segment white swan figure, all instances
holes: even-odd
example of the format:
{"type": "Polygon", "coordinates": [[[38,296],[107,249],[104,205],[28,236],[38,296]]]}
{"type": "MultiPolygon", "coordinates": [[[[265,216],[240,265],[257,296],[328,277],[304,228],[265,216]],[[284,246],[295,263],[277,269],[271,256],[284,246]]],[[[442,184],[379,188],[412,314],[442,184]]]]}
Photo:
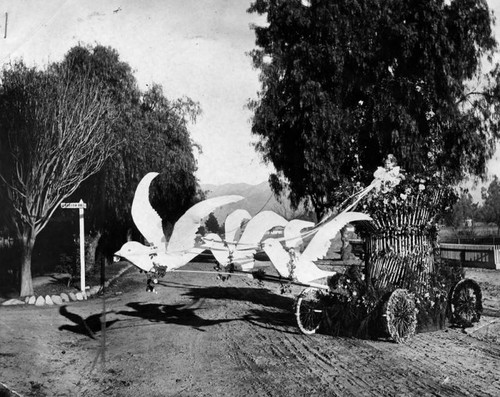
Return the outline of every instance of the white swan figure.
{"type": "Polygon", "coordinates": [[[297,250],[303,243],[303,240],[301,232],[303,229],[310,228],[314,227],[314,223],[309,221],[301,220],[297,219],[293,219],[287,223],[284,229],[284,241],[287,248],[293,248],[297,250]]]}
{"type": "Polygon", "coordinates": [[[183,266],[202,252],[203,248],[195,247],[196,233],[201,224],[201,220],[217,208],[227,204],[242,200],[243,196],[235,195],[217,197],[202,201],[193,206],[175,223],[171,237],[167,244],[163,231],[161,219],[149,202],[149,188],[152,181],[159,173],[148,173],[141,181],[137,187],[132,206],[132,215],[134,222],[141,233],[152,246],[146,246],[138,242],[127,242],[115,253],[115,257],[126,259],[140,269],[146,272],[153,272],[158,270],[171,271],[183,266]]]}
{"type": "Polygon", "coordinates": [[[226,217],[225,224],[225,233],[224,240],[229,243],[236,243],[241,236],[242,230],[242,224],[249,221],[252,217],[248,211],[243,209],[237,209],[231,213],[226,217]]]}
{"type": "Polygon", "coordinates": [[[288,253],[279,240],[275,239],[267,239],[263,245],[264,250],[269,257],[271,262],[281,276],[285,278],[291,278],[303,284],[316,285],[314,281],[336,274],[336,272],[325,271],[319,268],[313,261],[321,259],[326,255],[331,244],[331,241],[342,228],[349,223],[360,221],[371,221],[371,217],[365,214],[357,212],[344,212],[319,227],[312,239],[302,254],[297,253],[293,248],[289,248],[288,253]]]}
{"type": "Polygon", "coordinates": [[[233,242],[223,241],[220,236],[211,234],[204,237],[205,244],[204,247],[211,250],[214,256],[220,265],[224,267],[231,264],[240,266],[243,271],[249,271],[254,267],[255,261],[254,256],[257,251],[260,243],[266,232],[277,226],[285,227],[287,223],[286,219],[272,211],[264,211],[249,220],[240,238],[236,244],[233,242]]]}

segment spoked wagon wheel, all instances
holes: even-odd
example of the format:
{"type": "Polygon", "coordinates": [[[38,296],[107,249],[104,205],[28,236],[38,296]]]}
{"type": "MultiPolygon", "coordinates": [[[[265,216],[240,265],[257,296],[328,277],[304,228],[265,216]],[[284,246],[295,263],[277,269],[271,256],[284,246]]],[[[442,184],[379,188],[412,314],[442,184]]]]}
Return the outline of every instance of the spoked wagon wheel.
{"type": "Polygon", "coordinates": [[[319,296],[320,292],[317,288],[309,287],[303,290],[297,298],[296,307],[296,318],[298,326],[301,332],[308,335],[313,334],[319,329],[323,314],[322,305],[319,296]]]}
{"type": "Polygon", "coordinates": [[[452,318],[452,322],[464,327],[468,327],[472,326],[472,323],[479,321],[482,311],[482,296],[480,287],[476,282],[470,279],[463,279],[456,284],[451,293],[450,305],[452,318]]]}
{"type": "Polygon", "coordinates": [[[391,293],[385,306],[384,315],[386,319],[387,330],[395,342],[399,343],[405,343],[415,334],[417,321],[416,313],[417,313],[414,296],[405,289],[397,289],[391,293]]]}

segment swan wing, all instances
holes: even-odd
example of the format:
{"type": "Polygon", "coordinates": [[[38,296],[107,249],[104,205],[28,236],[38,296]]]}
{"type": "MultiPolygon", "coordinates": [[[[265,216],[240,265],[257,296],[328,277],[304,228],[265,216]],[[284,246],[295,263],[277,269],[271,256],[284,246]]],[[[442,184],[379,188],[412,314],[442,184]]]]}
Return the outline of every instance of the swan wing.
{"type": "Polygon", "coordinates": [[[371,221],[372,219],[369,215],[358,212],[343,212],[320,227],[302,254],[299,260],[306,262],[311,262],[324,257],[331,245],[331,241],[345,225],[358,221],[371,221]]]}
{"type": "Polygon", "coordinates": [[[252,219],[250,213],[243,209],[238,209],[229,214],[226,219],[225,224],[225,240],[228,242],[232,242],[236,241],[236,239],[241,233],[241,226],[243,221],[252,219]]]}
{"type": "Polygon", "coordinates": [[[246,226],[238,243],[237,248],[238,250],[251,249],[256,249],[258,245],[261,241],[265,233],[274,227],[279,226],[283,227],[288,223],[286,219],[272,211],[264,211],[259,213],[250,220],[246,226]]]}
{"type": "Polygon", "coordinates": [[[287,223],[284,229],[284,237],[286,246],[290,248],[299,246],[304,242],[301,235],[301,231],[306,228],[310,228],[314,226],[313,222],[306,221],[297,219],[293,219],[287,223]]]}
{"type": "Polygon", "coordinates": [[[243,199],[243,197],[238,195],[230,195],[211,198],[200,202],[191,207],[176,223],[174,226],[172,234],[167,247],[167,253],[188,251],[193,248],[195,244],[196,233],[201,225],[202,220],[217,208],[243,199]]]}
{"type": "Polygon", "coordinates": [[[165,247],[165,238],[162,226],[162,219],[150,204],[149,195],[149,189],[153,179],[159,174],[156,172],[152,172],[145,175],[138,185],[136,189],[131,208],[131,214],[135,225],[148,242],[153,244],[158,247],[165,247]]]}

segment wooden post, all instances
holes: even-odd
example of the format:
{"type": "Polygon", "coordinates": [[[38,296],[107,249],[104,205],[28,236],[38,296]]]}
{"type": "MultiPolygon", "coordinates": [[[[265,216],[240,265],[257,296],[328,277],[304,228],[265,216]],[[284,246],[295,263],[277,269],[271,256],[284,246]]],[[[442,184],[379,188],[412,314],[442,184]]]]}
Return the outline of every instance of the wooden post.
{"type": "Polygon", "coordinates": [[[80,266],[81,264],[80,273],[80,283],[81,291],[85,292],[86,288],[85,287],[85,244],[84,221],[84,209],[86,208],[86,204],[81,200],[77,203],[61,203],[61,208],[66,209],[72,209],[79,208],[79,217],[80,251],[80,266]]]}
{"type": "Polygon", "coordinates": [[[79,220],[80,242],[80,261],[81,267],[80,272],[81,286],[81,290],[83,294],[85,291],[85,244],[84,221],[84,204],[82,200],[78,203],[82,205],[79,208],[79,220]]]}

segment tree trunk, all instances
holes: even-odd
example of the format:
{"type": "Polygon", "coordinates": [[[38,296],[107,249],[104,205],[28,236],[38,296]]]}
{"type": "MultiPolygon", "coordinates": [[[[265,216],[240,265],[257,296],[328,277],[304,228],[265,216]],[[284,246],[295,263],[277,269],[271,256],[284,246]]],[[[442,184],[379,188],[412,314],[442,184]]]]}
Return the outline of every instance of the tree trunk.
{"type": "Polygon", "coordinates": [[[94,234],[88,237],[89,241],[88,246],[86,250],[86,261],[85,259],[86,267],[86,271],[91,271],[94,269],[96,262],[96,250],[100,240],[102,236],[102,233],[103,232],[99,231],[94,234]]]}
{"type": "Polygon", "coordinates": [[[34,230],[30,229],[24,232],[23,233],[20,239],[21,267],[21,275],[20,296],[22,297],[34,295],[31,270],[31,265],[33,248],[35,243],[36,237],[34,230]]]}

